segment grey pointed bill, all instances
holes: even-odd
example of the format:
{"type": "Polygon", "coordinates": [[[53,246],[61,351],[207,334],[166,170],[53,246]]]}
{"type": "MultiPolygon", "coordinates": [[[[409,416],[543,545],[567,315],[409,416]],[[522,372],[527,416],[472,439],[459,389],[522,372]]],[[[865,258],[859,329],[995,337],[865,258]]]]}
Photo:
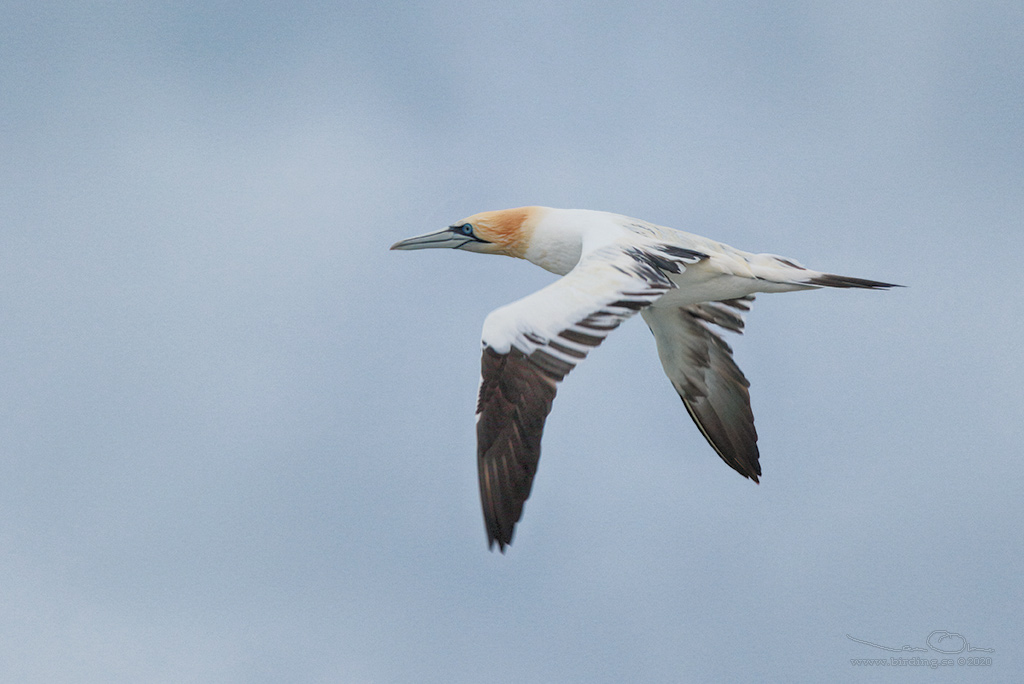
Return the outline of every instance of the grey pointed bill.
{"type": "Polygon", "coordinates": [[[454,228],[446,228],[446,229],[398,241],[389,248],[393,250],[413,250],[433,248],[458,248],[468,243],[479,241],[473,237],[460,233],[454,228]]]}

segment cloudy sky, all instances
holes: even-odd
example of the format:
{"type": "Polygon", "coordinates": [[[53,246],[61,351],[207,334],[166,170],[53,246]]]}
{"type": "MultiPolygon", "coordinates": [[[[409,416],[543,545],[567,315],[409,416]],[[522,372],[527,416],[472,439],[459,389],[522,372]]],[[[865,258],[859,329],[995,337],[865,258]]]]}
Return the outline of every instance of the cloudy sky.
{"type": "MultiPolygon", "coordinates": [[[[857,642],[926,648],[933,631],[957,633],[942,645],[995,649],[983,676],[1021,680],[1024,373],[1024,300],[1018,278],[1024,229],[1024,12],[1018,2],[441,2],[322,2],[5,3],[0,36],[0,680],[27,682],[351,682],[892,681],[891,667],[852,666],[852,658],[947,657],[935,651],[895,653],[857,642]],[[528,263],[450,251],[388,252],[390,243],[478,212],[527,204],[609,210],[710,236],[743,249],[784,254],[820,269],[909,285],[893,292],[825,291],[759,297],[735,353],[751,382],[765,477],[755,486],[721,463],[694,428],[661,370],[650,334],[638,319],[624,325],[564,382],[549,421],[535,489],[508,554],[489,553],[478,503],[473,426],[481,325],[487,313],[552,281],[528,263]]],[[[899,681],[935,681],[930,667],[902,666],[899,681]]]]}

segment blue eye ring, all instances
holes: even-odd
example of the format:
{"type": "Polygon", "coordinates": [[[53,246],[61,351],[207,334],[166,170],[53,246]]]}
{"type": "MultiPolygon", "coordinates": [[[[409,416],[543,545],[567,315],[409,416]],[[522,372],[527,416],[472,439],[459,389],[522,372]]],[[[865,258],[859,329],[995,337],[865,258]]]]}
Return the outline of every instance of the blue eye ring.
{"type": "Polygon", "coordinates": [[[473,226],[469,223],[465,223],[458,227],[458,231],[464,235],[469,236],[473,236],[473,226]]]}

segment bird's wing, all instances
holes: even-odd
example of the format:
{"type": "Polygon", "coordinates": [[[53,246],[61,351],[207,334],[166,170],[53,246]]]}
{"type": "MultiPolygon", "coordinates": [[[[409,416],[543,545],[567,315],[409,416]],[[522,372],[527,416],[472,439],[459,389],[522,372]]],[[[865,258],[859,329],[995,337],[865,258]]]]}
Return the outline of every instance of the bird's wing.
{"type": "Polygon", "coordinates": [[[543,427],[556,392],[556,386],[581,360],[624,320],[643,309],[675,286],[665,274],[682,272],[686,265],[707,257],[700,253],[675,247],[655,246],[642,248],[615,244],[584,254],[575,268],[561,279],[531,295],[492,312],[484,322],[482,367],[477,412],[478,470],[482,504],[489,545],[497,543],[502,551],[511,541],[515,523],[520,519],[538,464],[543,427]]]}
{"type": "Polygon", "coordinates": [[[704,303],[683,307],[649,308],[643,311],[643,317],[654,334],[663,368],[680,396],[688,412],[711,446],[727,464],[741,474],[756,481],[761,473],[756,431],[748,391],[749,383],[732,358],[732,349],[711,325],[740,334],[745,326],[741,314],[749,309],[753,295],[738,299],[704,303]]]}

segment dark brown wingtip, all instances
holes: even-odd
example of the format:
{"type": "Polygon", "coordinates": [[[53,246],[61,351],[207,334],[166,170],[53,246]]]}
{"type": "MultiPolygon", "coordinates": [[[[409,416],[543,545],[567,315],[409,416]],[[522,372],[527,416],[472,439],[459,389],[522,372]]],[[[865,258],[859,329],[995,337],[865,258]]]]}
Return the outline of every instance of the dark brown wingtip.
{"type": "Polygon", "coordinates": [[[484,521],[490,550],[496,543],[503,554],[512,540],[516,524],[520,519],[536,473],[540,455],[543,427],[555,396],[557,381],[573,366],[542,350],[537,350],[528,356],[514,347],[503,355],[487,345],[482,352],[481,385],[478,398],[477,445],[478,476],[484,521]]]}
{"type": "Polygon", "coordinates": [[[824,287],[869,289],[876,290],[884,290],[906,286],[865,279],[843,276],[832,274],[825,274],[806,280],[807,284],[824,287]]]}
{"type": "Polygon", "coordinates": [[[510,546],[514,532],[514,524],[508,529],[502,529],[501,522],[493,512],[489,516],[485,510],[485,525],[488,541],[488,550],[493,552],[495,546],[497,545],[499,552],[504,555],[508,546],[510,546]]]}
{"type": "MultiPolygon", "coordinates": [[[[740,384],[742,400],[747,416],[742,424],[747,430],[736,430],[740,423],[723,421],[718,411],[723,405],[716,406],[707,396],[691,398],[679,394],[687,412],[709,444],[722,460],[730,467],[744,477],[759,483],[759,477],[762,473],[759,461],[760,456],[757,444],[757,436],[749,406],[749,396],[746,391],[746,384],[740,384]]],[[[728,360],[745,383],[742,374],[731,360],[731,356],[726,356],[719,360],[723,363],[728,360]]]]}
{"type": "Polygon", "coordinates": [[[495,545],[497,545],[501,554],[505,554],[507,548],[510,544],[511,540],[503,541],[492,536],[488,533],[488,549],[493,552],[495,545]]]}

